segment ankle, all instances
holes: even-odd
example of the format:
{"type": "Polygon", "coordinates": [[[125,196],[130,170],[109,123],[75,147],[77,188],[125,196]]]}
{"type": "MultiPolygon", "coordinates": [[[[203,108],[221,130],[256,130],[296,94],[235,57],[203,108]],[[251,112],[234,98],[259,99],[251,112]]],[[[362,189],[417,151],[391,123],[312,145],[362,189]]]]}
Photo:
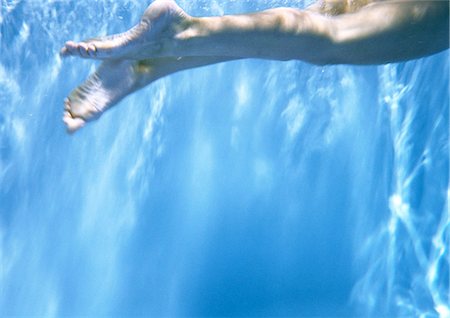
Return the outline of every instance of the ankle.
{"type": "Polygon", "coordinates": [[[199,37],[200,23],[200,18],[196,18],[188,16],[181,21],[176,22],[176,25],[172,27],[174,31],[173,38],[173,56],[182,56],[189,55],[191,43],[199,37]]]}

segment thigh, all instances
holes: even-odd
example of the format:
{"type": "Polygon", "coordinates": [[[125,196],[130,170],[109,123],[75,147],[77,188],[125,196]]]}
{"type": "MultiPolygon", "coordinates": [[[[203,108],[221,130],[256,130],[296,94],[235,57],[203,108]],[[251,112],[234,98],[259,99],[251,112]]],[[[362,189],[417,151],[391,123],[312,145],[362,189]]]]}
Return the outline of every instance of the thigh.
{"type": "Polygon", "coordinates": [[[423,57],[449,48],[449,2],[438,0],[387,0],[385,1],[375,1],[360,8],[352,14],[342,14],[327,19],[332,31],[332,41],[337,63],[364,64],[379,64],[402,61],[423,57]]]}

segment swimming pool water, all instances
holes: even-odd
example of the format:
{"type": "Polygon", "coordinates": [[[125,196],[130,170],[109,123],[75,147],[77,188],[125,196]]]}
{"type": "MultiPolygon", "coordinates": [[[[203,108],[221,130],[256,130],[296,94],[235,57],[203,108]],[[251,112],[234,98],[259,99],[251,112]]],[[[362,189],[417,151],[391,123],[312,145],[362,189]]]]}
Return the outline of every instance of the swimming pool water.
{"type": "MultiPolygon", "coordinates": [[[[299,62],[240,61],[183,72],[161,80],[125,99],[116,107],[72,137],[66,134],[61,119],[63,98],[95,68],[97,62],[73,59],[61,60],[57,52],[65,41],[122,31],[136,22],[148,3],[144,1],[73,1],[3,0],[0,18],[0,233],[1,242],[0,311],[3,316],[28,315],[55,317],[70,316],[191,316],[446,317],[450,315],[449,276],[449,57],[448,52],[406,63],[364,67],[334,66],[318,67],[299,62]]],[[[178,1],[189,14],[204,15],[244,12],[283,5],[304,7],[309,1],[178,1]]]]}

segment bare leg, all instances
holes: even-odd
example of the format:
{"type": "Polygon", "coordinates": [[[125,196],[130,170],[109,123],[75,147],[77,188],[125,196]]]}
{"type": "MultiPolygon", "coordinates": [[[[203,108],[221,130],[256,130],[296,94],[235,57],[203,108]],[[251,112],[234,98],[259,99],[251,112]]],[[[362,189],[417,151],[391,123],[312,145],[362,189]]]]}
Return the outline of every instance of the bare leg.
{"type": "MultiPolygon", "coordinates": [[[[115,58],[142,59],[160,57],[197,56],[223,56],[245,58],[260,58],[280,60],[297,59],[316,64],[377,64],[410,59],[432,54],[448,48],[449,2],[438,0],[389,0],[370,3],[354,12],[345,6],[341,8],[337,6],[336,16],[321,14],[325,11],[303,10],[291,8],[279,8],[246,15],[198,18],[189,16],[171,0],[158,0],[151,4],[144,14],[140,23],[129,31],[119,35],[76,43],[68,41],[62,51],[62,55],[75,55],[87,58],[115,58]]],[[[345,1],[327,0],[326,3],[348,3],[345,1]]]]}
{"type": "Polygon", "coordinates": [[[232,58],[224,57],[186,57],[184,58],[161,58],[136,61],[132,60],[110,60],[104,61],[94,73],[81,85],[74,90],[65,100],[65,110],[63,119],[69,132],[74,132],[85,125],[89,121],[99,118],[103,112],[116,104],[122,99],[133,92],[153,82],[162,77],[179,71],[232,60],[232,58]]]}
{"type": "Polygon", "coordinates": [[[86,82],[72,92],[66,101],[64,120],[71,132],[83,126],[85,122],[96,118],[127,95],[163,76],[182,70],[229,60],[249,57],[280,60],[298,59],[317,64],[345,63],[352,64],[364,64],[385,63],[424,56],[448,48],[448,1],[388,0],[354,9],[342,4],[347,0],[327,0],[328,6],[314,6],[306,10],[280,8],[247,15],[200,18],[190,17],[171,0],[157,0],[146,10],[140,23],[129,31],[118,35],[76,43],[68,41],[61,51],[62,55],[106,60],[86,82]]]}
{"type": "Polygon", "coordinates": [[[156,0],[147,8],[138,24],[129,30],[123,33],[99,38],[89,39],[78,43],[71,41],[66,42],[61,51],[61,56],[76,56],[84,58],[97,59],[143,59],[172,56],[171,54],[166,54],[169,46],[173,44],[174,37],[180,32],[188,27],[192,20],[173,0],[156,0]],[[149,52],[164,52],[165,54],[149,54],[149,52]]]}

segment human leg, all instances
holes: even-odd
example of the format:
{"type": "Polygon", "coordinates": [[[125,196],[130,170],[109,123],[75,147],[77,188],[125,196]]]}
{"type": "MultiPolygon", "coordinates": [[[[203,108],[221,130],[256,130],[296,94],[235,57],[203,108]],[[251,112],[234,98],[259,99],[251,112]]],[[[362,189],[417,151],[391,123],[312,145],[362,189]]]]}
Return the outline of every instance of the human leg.
{"type": "Polygon", "coordinates": [[[195,18],[188,15],[171,0],[157,0],[148,7],[140,23],[129,31],[119,35],[96,40],[76,43],[68,42],[62,51],[62,55],[76,55],[81,57],[106,59],[115,58],[142,59],[160,57],[195,56],[222,56],[282,60],[297,59],[316,64],[379,64],[415,58],[435,53],[448,47],[448,1],[430,0],[426,1],[414,0],[387,0],[364,5],[366,0],[360,0],[361,7],[350,6],[347,1],[328,0],[324,3],[337,3],[338,7],[337,15],[329,15],[323,7],[318,11],[289,8],[278,8],[251,14],[215,17],[195,18]]]}
{"type": "Polygon", "coordinates": [[[93,59],[121,59],[125,58],[130,59],[141,60],[149,58],[173,56],[169,54],[153,54],[150,52],[167,51],[166,45],[173,41],[174,36],[182,30],[187,28],[192,18],[188,15],[176,4],[174,0],[156,0],[148,6],[138,24],[127,31],[122,33],[108,36],[90,39],[80,42],[76,42],[70,41],[66,42],[60,53],[63,57],[70,56],[93,59]]]}
{"type": "Polygon", "coordinates": [[[107,59],[92,76],[72,93],[67,100],[64,119],[70,131],[78,129],[88,121],[94,119],[127,95],[163,76],[182,70],[234,59],[251,57],[280,60],[297,59],[318,64],[334,64],[338,63],[359,64],[384,63],[432,54],[448,47],[448,2],[433,1],[415,2],[411,0],[385,1],[362,7],[354,13],[328,16],[320,6],[318,11],[312,7],[306,10],[279,8],[248,15],[200,18],[189,17],[172,0],[157,0],[146,11],[140,25],[123,34],[98,40],[76,43],[70,42],[61,50],[63,56],[74,55],[89,58],[107,59]],[[158,58],[143,59],[154,55],[158,58]],[[145,29],[149,24],[153,28],[145,29]]]}
{"type": "Polygon", "coordinates": [[[65,110],[63,120],[67,127],[68,131],[72,133],[84,126],[86,122],[94,120],[100,117],[102,113],[116,104],[122,99],[133,92],[167,75],[180,71],[232,60],[231,58],[225,57],[187,57],[183,58],[165,58],[142,60],[138,61],[130,60],[105,60],[91,76],[82,84],[73,91],[65,100],[65,110]]]}
{"type": "Polygon", "coordinates": [[[185,55],[195,54],[200,50],[206,55],[224,52],[231,56],[235,54],[244,57],[284,60],[296,59],[316,64],[382,64],[407,60],[434,54],[449,47],[449,2],[438,0],[384,0],[352,8],[347,6],[342,14],[329,15],[312,11],[289,8],[279,8],[248,15],[200,18],[195,18],[187,30],[179,34],[177,40],[181,42],[176,47],[185,55]]]}
{"type": "Polygon", "coordinates": [[[328,63],[333,64],[383,64],[404,61],[423,57],[434,54],[449,48],[449,2],[438,0],[385,0],[373,2],[352,14],[344,14],[333,17],[332,22],[333,27],[332,42],[333,57],[328,63]]]}
{"type": "Polygon", "coordinates": [[[303,41],[302,47],[316,47],[315,54],[303,54],[302,59],[313,63],[325,51],[319,48],[327,41],[329,32],[325,17],[311,12],[292,8],[279,8],[246,15],[199,18],[189,16],[172,0],[157,0],[150,5],[137,25],[126,32],[111,36],[79,42],[67,41],[61,52],[61,56],[76,56],[84,58],[103,59],[134,59],[138,60],[161,57],[198,56],[226,56],[234,58],[247,57],[281,60],[285,60],[293,58],[289,52],[295,49],[296,42],[292,41],[293,31],[301,29],[303,41]]]}

